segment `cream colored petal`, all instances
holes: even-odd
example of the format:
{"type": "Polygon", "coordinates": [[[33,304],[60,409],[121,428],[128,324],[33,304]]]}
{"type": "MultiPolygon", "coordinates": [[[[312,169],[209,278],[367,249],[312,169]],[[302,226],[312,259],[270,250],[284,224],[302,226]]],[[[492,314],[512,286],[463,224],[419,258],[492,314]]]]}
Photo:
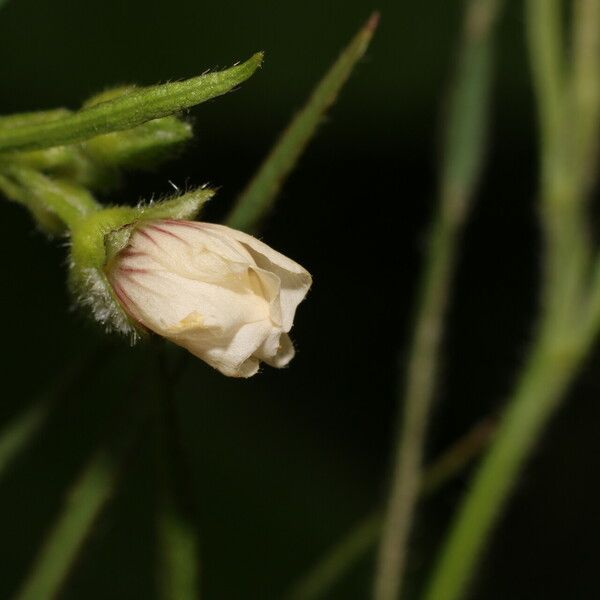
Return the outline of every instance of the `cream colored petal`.
{"type": "Polygon", "coordinates": [[[221,332],[201,328],[182,331],[175,334],[166,336],[175,343],[185,348],[189,351],[226,375],[237,377],[248,377],[256,373],[259,367],[259,360],[254,354],[269,334],[271,327],[267,321],[253,323],[247,323],[232,334],[226,335],[221,332]]]}
{"type": "Polygon", "coordinates": [[[247,323],[268,319],[270,307],[264,298],[256,295],[249,287],[239,290],[194,280],[166,271],[132,272],[121,272],[116,269],[108,276],[118,294],[120,290],[127,299],[127,306],[134,316],[148,328],[162,335],[167,335],[172,328],[177,326],[192,313],[196,313],[202,317],[205,326],[228,332],[235,330],[247,323]]]}
{"type": "Polygon", "coordinates": [[[129,254],[128,263],[134,266],[144,266],[149,260],[155,265],[189,278],[195,278],[207,282],[215,282],[230,277],[236,278],[240,273],[244,273],[247,265],[254,265],[254,260],[244,246],[236,241],[211,230],[205,230],[197,223],[182,221],[157,221],[147,223],[135,230],[130,239],[125,255],[129,254]]]}
{"type": "Polygon", "coordinates": [[[280,368],[285,366],[291,361],[295,354],[295,350],[292,341],[286,333],[279,332],[274,336],[272,336],[265,341],[255,354],[256,357],[273,367],[280,368]]]}
{"type": "Polygon", "coordinates": [[[296,308],[306,295],[312,283],[312,277],[302,266],[278,252],[274,250],[264,243],[249,235],[222,225],[203,223],[204,227],[220,231],[225,235],[229,235],[244,245],[252,256],[257,266],[278,276],[281,284],[280,299],[282,329],[287,332],[291,329],[296,308]]]}

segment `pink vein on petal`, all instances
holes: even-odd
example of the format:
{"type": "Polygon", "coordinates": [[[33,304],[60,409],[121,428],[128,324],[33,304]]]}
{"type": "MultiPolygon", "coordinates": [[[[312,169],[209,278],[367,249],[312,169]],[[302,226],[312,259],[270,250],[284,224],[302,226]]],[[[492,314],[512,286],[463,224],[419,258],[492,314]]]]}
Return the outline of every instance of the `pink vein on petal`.
{"type": "Polygon", "coordinates": [[[150,229],[160,232],[166,235],[168,235],[180,241],[189,245],[187,241],[171,231],[167,229],[162,228],[158,225],[152,224],[153,225],[148,225],[147,228],[150,229]]]}
{"type": "Polygon", "coordinates": [[[159,243],[146,231],[147,227],[146,229],[138,229],[137,232],[138,233],[153,243],[156,247],[160,247],[159,243]]]}

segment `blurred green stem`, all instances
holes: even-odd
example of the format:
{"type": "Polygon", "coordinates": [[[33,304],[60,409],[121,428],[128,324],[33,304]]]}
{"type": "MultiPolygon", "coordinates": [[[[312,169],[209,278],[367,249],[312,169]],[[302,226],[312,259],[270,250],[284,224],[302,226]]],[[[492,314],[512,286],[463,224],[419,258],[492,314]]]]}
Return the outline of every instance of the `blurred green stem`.
{"type": "MultiPolygon", "coordinates": [[[[84,467],[66,498],[65,505],[47,535],[22,586],[15,596],[15,600],[48,600],[58,597],[61,590],[94,524],[113,493],[129,450],[140,428],[145,412],[141,410],[138,403],[134,401],[134,406],[120,420],[105,442],[97,449],[84,467]]],[[[138,400],[140,378],[139,372],[134,378],[131,393],[138,400]]]]}
{"type": "Polygon", "coordinates": [[[537,348],[533,348],[513,398],[501,421],[493,444],[478,470],[473,483],[454,521],[449,537],[442,550],[440,561],[425,595],[426,600],[455,600],[463,596],[467,584],[480,556],[487,538],[515,482],[520,466],[535,442],[539,434],[561,397],[584,353],[585,347],[562,348],[543,341],[537,348]]]}
{"type": "Polygon", "coordinates": [[[63,512],[47,538],[24,586],[16,596],[16,600],[47,600],[56,598],[77,555],[98,515],[112,493],[115,485],[117,470],[114,456],[105,447],[96,452],[85,468],[69,494],[63,512]]]}
{"type": "MultiPolygon", "coordinates": [[[[288,600],[315,600],[326,596],[334,585],[376,544],[381,533],[384,512],[376,510],[352,528],[351,532],[322,557],[311,571],[295,584],[284,597],[288,600]]],[[[441,455],[425,472],[420,490],[421,497],[431,495],[441,488],[445,483],[465,469],[481,452],[484,447],[488,444],[494,433],[494,421],[488,418],[479,423],[470,431],[441,455]]]]}
{"type": "Polygon", "coordinates": [[[268,155],[258,171],[238,199],[226,221],[233,228],[250,231],[256,229],[261,219],[271,207],[278,192],[316,131],[325,113],[334,102],[358,61],[365,53],[377,26],[379,18],[378,13],[373,13],[367,22],[356,35],[314,90],[306,104],[290,123],[268,155]]]}
{"type": "Polygon", "coordinates": [[[574,158],[574,166],[582,169],[579,178],[584,196],[588,192],[594,180],[598,146],[598,123],[600,116],[600,26],[600,2],[596,0],[576,0],[574,4],[573,35],[573,107],[575,117],[575,148],[579,150],[574,158]]]}
{"type": "Polygon", "coordinates": [[[184,449],[174,395],[174,387],[178,374],[169,370],[165,346],[162,342],[159,351],[159,372],[160,382],[158,403],[156,415],[156,450],[159,488],[157,526],[158,530],[159,562],[157,573],[158,577],[159,597],[164,600],[196,600],[200,593],[200,565],[195,514],[195,505],[188,459],[184,449]]]}
{"type": "Polygon", "coordinates": [[[49,412],[50,403],[45,395],[41,399],[34,401],[23,413],[18,415],[15,419],[8,423],[6,427],[0,432],[0,480],[8,467],[12,463],[14,459],[28,444],[40,430],[49,412]]]}
{"type": "Polygon", "coordinates": [[[443,320],[447,305],[460,235],[479,175],[483,154],[491,81],[493,46],[492,34],[500,3],[494,0],[470,0],[466,8],[463,39],[447,125],[440,190],[440,202],[430,239],[418,306],[415,328],[402,398],[401,422],[399,426],[390,494],[384,520],[384,526],[378,556],[374,592],[375,600],[396,600],[401,592],[406,560],[406,550],[421,481],[424,441],[438,367],[443,320]]]}
{"type": "MultiPolygon", "coordinates": [[[[530,54],[539,107],[541,139],[541,214],[545,236],[545,272],[541,320],[526,363],[500,423],[495,441],[484,459],[456,516],[425,596],[426,600],[456,600],[463,597],[490,533],[516,482],[520,469],[580,366],[597,334],[600,293],[600,280],[587,281],[590,250],[585,223],[585,196],[589,183],[583,179],[587,176],[577,163],[589,164],[595,153],[595,143],[586,142],[587,134],[581,132],[584,123],[594,131],[598,132],[598,115],[596,102],[578,101],[574,112],[568,100],[567,78],[561,74],[562,46],[560,27],[560,2],[553,0],[528,0],[527,7],[530,54]]],[[[599,84],[600,72],[578,62],[589,60],[593,66],[600,60],[598,44],[579,40],[575,54],[575,96],[581,95],[579,78],[583,72],[596,81],[583,84],[593,89],[599,84]]],[[[597,36],[600,25],[600,11],[596,0],[594,10],[580,5],[575,15],[574,30],[584,36],[590,28],[597,36]],[[582,23],[580,19],[593,19],[593,23],[582,23]]]]}

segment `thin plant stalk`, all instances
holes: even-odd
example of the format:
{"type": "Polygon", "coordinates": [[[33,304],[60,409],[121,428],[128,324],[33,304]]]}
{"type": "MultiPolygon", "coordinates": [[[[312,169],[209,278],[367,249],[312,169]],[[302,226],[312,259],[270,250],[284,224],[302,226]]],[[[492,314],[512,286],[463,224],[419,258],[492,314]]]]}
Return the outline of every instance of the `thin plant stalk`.
{"type": "Polygon", "coordinates": [[[156,454],[159,484],[157,525],[159,561],[157,572],[159,597],[164,600],[196,600],[200,594],[200,565],[199,548],[195,515],[195,503],[191,481],[191,474],[187,455],[184,450],[174,392],[174,386],[181,372],[171,372],[168,367],[165,346],[161,344],[159,359],[159,395],[156,416],[156,454]]]}
{"type": "Polygon", "coordinates": [[[447,307],[459,240],[481,168],[492,76],[493,50],[493,28],[499,9],[499,2],[492,0],[471,0],[466,7],[463,39],[451,102],[446,135],[440,190],[440,203],[429,242],[405,384],[401,397],[401,422],[398,430],[391,486],[378,555],[374,586],[375,600],[396,600],[401,592],[407,555],[406,550],[422,476],[423,448],[438,367],[444,315],[447,307]]]}
{"type": "Polygon", "coordinates": [[[584,198],[594,181],[595,169],[595,160],[598,148],[598,124],[600,108],[600,54],[600,29],[597,25],[600,21],[600,2],[596,0],[576,0],[574,4],[573,33],[573,69],[572,82],[574,111],[579,117],[575,120],[576,134],[575,148],[579,150],[574,166],[579,165],[582,171],[579,178],[584,198]]]}
{"type": "MultiPolygon", "coordinates": [[[[382,531],[383,515],[382,510],[375,510],[353,527],[347,535],[323,556],[309,572],[296,583],[284,597],[287,600],[315,600],[325,597],[350,569],[376,545],[382,531]]],[[[465,435],[442,454],[425,472],[420,491],[422,498],[432,495],[451,479],[468,467],[471,462],[477,458],[492,438],[495,427],[493,419],[487,418],[477,424],[465,435]]]]}
{"type": "MultiPolygon", "coordinates": [[[[598,326],[598,304],[600,283],[597,278],[588,283],[586,233],[581,216],[588,184],[585,171],[572,164],[573,153],[587,165],[597,151],[592,143],[583,148],[580,127],[566,127],[567,122],[584,123],[598,133],[599,117],[595,104],[578,103],[579,110],[572,113],[568,85],[571,79],[562,73],[563,50],[560,27],[560,3],[553,0],[529,0],[527,7],[530,56],[539,106],[542,156],[541,179],[541,213],[545,236],[545,273],[541,319],[530,353],[514,392],[502,417],[495,440],[483,461],[455,518],[424,597],[428,600],[457,600],[464,596],[490,534],[517,481],[518,475],[546,424],[558,406],[596,337],[598,326]]],[[[576,21],[583,18],[596,19],[592,24],[575,22],[575,31],[583,32],[600,27],[600,10],[584,10],[581,4],[575,15],[576,21]]],[[[600,83],[600,72],[593,72],[581,64],[574,70],[596,78],[593,88],[600,83]]],[[[576,50],[576,62],[588,59],[595,65],[600,57],[576,50]]],[[[600,267],[600,257],[596,256],[596,273],[600,267]]],[[[596,53],[600,48],[594,43],[596,53]]]]}
{"type": "Polygon", "coordinates": [[[324,115],[336,99],[357,63],[366,51],[379,21],[379,13],[373,13],[369,19],[352,40],[316,87],[305,105],[290,123],[272,149],[259,169],[237,201],[226,221],[233,228],[250,231],[256,229],[261,220],[271,207],[283,183],[294,167],[321,123],[324,115]]]}

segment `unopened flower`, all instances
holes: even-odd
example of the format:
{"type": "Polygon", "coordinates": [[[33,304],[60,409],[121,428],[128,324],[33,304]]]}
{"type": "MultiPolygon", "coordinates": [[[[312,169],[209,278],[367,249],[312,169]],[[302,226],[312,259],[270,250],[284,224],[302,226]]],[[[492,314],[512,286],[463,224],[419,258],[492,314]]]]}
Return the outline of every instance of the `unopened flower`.
{"type": "Polygon", "coordinates": [[[311,284],[311,276],[304,268],[253,237],[225,226],[191,221],[166,219],[139,222],[133,230],[125,247],[114,256],[105,269],[106,276],[126,314],[140,325],[176,343],[228,376],[248,377],[258,372],[260,361],[276,367],[284,367],[294,355],[294,348],[289,336],[297,306],[304,298],[311,284]]]}

